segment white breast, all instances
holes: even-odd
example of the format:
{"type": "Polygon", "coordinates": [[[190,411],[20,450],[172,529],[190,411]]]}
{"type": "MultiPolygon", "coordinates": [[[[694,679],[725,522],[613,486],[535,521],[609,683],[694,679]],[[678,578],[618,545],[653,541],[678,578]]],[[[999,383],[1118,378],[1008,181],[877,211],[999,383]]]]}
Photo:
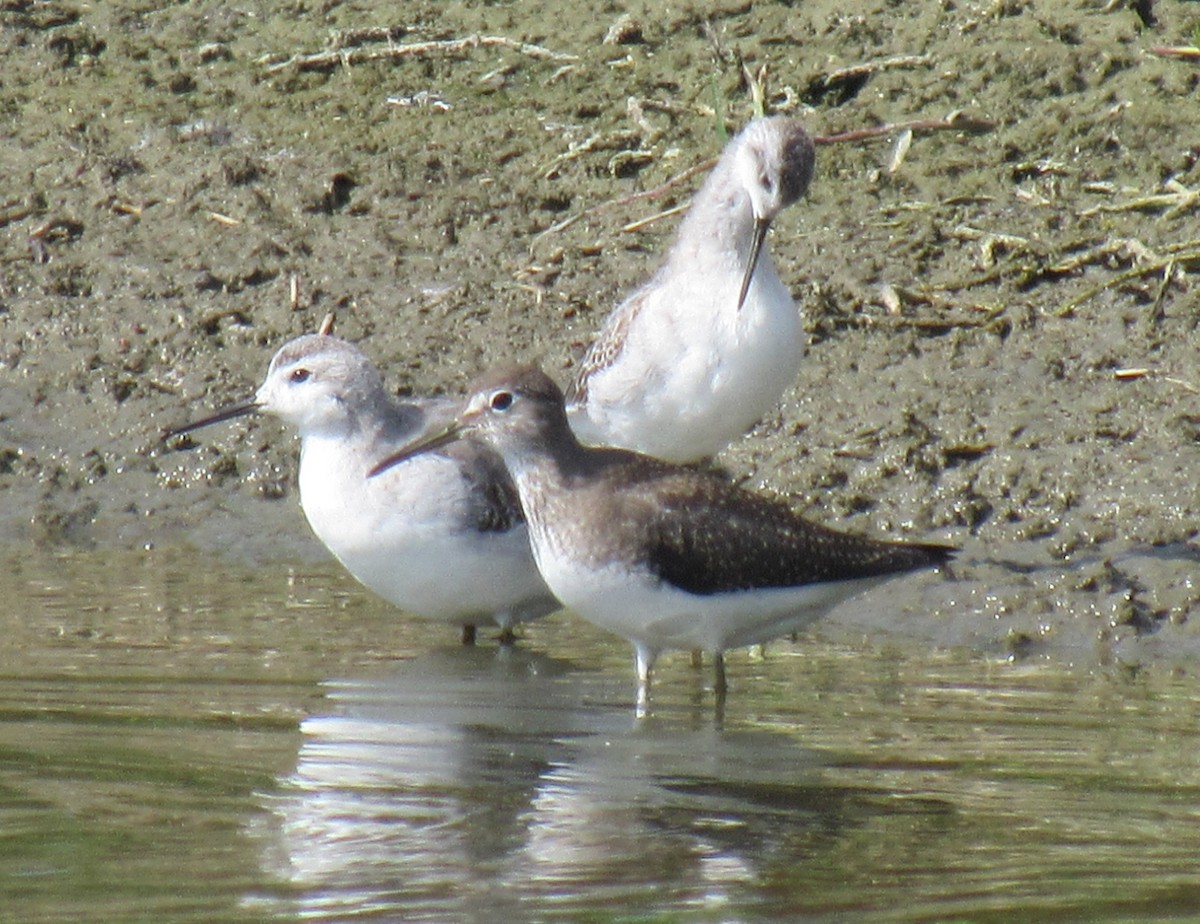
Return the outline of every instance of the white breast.
{"type": "Polygon", "coordinates": [[[501,532],[478,532],[471,518],[466,484],[455,461],[433,453],[415,457],[372,479],[365,472],[374,461],[343,440],[304,438],[299,477],[302,507],[314,532],[353,576],[374,592],[412,614],[452,624],[483,616],[504,626],[523,617],[546,613],[553,606],[532,559],[524,526],[501,532]]]}

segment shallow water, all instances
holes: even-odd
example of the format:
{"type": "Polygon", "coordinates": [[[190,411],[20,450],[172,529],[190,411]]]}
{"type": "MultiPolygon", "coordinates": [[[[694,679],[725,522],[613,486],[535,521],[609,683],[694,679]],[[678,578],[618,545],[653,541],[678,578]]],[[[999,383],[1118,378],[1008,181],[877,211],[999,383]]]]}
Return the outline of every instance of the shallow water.
{"type": "Polygon", "coordinates": [[[0,582],[5,645],[0,650],[0,887],[5,919],[162,921],[283,919],[564,920],[1138,921],[1200,917],[1200,769],[1197,765],[1200,683],[1178,672],[1072,671],[1049,662],[1017,665],[974,655],[805,638],[730,657],[731,697],[723,718],[715,715],[706,675],[678,655],[661,662],[651,716],[634,719],[631,657],[624,645],[562,616],[532,627],[516,650],[460,649],[445,630],[413,622],[362,594],[331,565],[246,571],[185,554],[9,555],[0,582]]]}

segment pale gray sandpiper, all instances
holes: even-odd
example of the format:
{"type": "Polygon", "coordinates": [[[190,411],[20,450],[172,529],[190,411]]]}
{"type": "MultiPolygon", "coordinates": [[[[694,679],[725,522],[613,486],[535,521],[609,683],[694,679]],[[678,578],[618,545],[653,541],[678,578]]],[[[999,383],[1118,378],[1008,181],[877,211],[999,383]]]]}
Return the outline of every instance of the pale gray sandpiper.
{"type": "Polygon", "coordinates": [[[639,686],[638,706],[645,706],[652,666],[661,651],[698,648],[714,653],[717,696],[725,694],[724,650],[761,643],[805,626],[845,599],[896,574],[946,564],[955,549],[942,545],[883,541],[839,532],[800,518],[783,504],[734,487],[713,473],[671,464],[630,451],[584,447],[569,427],[562,391],[536,368],[521,368],[488,375],[477,383],[454,421],[441,433],[432,433],[376,464],[372,475],[469,434],[498,451],[514,480],[529,524],[534,556],[546,583],[565,606],[594,624],[622,636],[634,645],[639,686]]]}
{"type": "Polygon", "coordinates": [[[800,311],[779,277],[764,243],[772,219],[806,192],[813,175],[815,155],[812,139],[796,120],[779,117],[753,120],[730,142],[691,205],[663,265],[651,279],[616,308],[585,355],[567,391],[568,414],[576,434],[583,443],[624,447],[677,463],[711,457],[752,426],[775,405],[797,375],[804,347],[800,311]]]}
{"type": "Polygon", "coordinates": [[[515,623],[544,615],[560,607],[537,572],[515,489],[498,455],[479,444],[465,444],[406,463],[383,478],[367,479],[366,472],[382,456],[419,437],[432,423],[443,427],[454,406],[445,400],[398,401],[388,393],[375,367],[359,349],[334,336],[304,335],[284,345],[273,357],[266,378],[253,399],[168,433],[173,436],[256,411],[271,413],[297,428],[301,439],[299,482],[301,505],[314,533],[355,578],[375,593],[416,616],[463,627],[463,642],[473,642],[477,625],[498,625],[507,640],[515,623]]]}

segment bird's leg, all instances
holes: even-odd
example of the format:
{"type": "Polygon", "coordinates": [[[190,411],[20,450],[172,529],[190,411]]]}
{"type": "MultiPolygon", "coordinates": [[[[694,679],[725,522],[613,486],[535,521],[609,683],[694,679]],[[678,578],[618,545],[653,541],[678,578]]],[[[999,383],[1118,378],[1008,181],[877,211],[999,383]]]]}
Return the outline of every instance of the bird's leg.
{"type": "Polygon", "coordinates": [[[461,643],[465,646],[471,646],[475,644],[476,640],[476,626],[472,624],[463,624],[461,632],[461,643]]]}
{"type": "Polygon", "coordinates": [[[638,679],[638,688],[636,714],[642,718],[646,713],[648,706],[652,668],[657,657],[657,652],[640,645],[635,645],[635,660],[638,679]]]}
{"type": "Polygon", "coordinates": [[[639,683],[639,685],[635,707],[635,719],[643,719],[648,715],[649,697],[649,691],[647,686],[639,683]]]}
{"type": "Polygon", "coordinates": [[[714,687],[715,693],[719,701],[724,701],[727,691],[727,685],[723,652],[717,651],[713,655],[714,671],[714,687]]]}

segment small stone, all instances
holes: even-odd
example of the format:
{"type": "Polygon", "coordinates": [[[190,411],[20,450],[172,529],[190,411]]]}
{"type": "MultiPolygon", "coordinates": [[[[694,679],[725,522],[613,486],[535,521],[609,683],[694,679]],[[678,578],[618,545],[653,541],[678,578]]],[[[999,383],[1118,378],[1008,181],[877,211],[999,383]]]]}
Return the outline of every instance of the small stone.
{"type": "Polygon", "coordinates": [[[603,44],[614,45],[621,45],[642,44],[645,40],[641,23],[629,14],[623,14],[610,27],[603,40],[603,44]]]}

